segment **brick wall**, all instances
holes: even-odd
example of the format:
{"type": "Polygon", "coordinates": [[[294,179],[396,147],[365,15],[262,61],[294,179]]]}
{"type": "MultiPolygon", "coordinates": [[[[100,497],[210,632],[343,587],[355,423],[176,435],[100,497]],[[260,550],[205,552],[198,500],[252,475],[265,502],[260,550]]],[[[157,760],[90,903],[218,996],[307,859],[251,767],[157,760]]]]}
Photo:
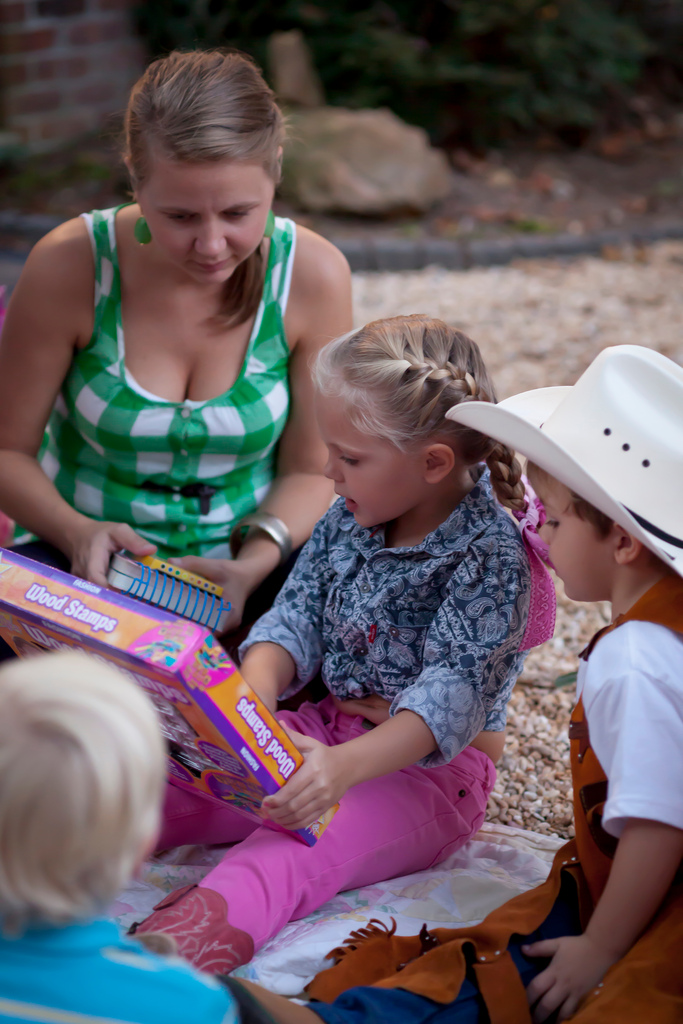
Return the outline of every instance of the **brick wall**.
{"type": "Polygon", "coordinates": [[[136,0],[0,0],[0,128],[17,136],[33,153],[51,149],[100,127],[124,109],[129,90],[144,66],[144,50],[133,29],[131,11],[136,0]]]}

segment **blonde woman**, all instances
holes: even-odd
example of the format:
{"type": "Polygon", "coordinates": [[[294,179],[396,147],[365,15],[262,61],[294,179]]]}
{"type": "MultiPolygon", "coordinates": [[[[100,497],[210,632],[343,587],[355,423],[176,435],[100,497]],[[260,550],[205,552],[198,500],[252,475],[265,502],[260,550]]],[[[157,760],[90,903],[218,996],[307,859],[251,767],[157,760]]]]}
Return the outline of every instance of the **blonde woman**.
{"type": "Polygon", "coordinates": [[[350,272],[342,254],[326,240],[286,219],[274,218],[270,207],[280,171],[284,132],[281,113],[254,63],[240,54],[214,51],[172,54],[151,64],[132,92],[125,120],[125,155],[136,202],[69,220],[36,244],[12,297],[0,346],[0,507],[41,543],[22,550],[103,585],[111,552],[125,547],[135,554],[230,556],[230,535],[235,556],[224,579],[233,609],[231,629],[239,625],[247,598],[306,539],[331,498],[331,485],[323,478],[324,450],[313,416],[309,363],[320,346],[351,326],[350,272]]]}

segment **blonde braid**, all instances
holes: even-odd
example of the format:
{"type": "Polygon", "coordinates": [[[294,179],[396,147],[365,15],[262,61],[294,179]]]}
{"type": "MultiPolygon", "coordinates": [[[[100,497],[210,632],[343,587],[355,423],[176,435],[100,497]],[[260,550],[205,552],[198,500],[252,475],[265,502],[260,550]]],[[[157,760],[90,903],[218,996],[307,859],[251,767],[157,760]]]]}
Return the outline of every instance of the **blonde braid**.
{"type": "Polygon", "coordinates": [[[473,465],[490,459],[492,479],[501,500],[508,504],[521,501],[520,470],[511,452],[481,433],[446,419],[447,410],[464,401],[496,401],[495,390],[478,346],[462,332],[442,321],[418,314],[373,322],[332,342],[321,350],[313,370],[316,387],[322,393],[340,398],[348,407],[351,420],[355,427],[370,436],[382,437],[404,451],[433,437],[450,442],[466,465],[473,465]]]}
{"type": "Polygon", "coordinates": [[[424,374],[422,385],[441,385],[430,389],[434,392],[431,397],[425,396],[419,420],[420,425],[426,424],[445,400],[450,406],[474,397],[478,394],[478,386],[473,376],[468,372],[458,367],[449,360],[442,366],[437,366],[433,360],[426,360],[422,363],[415,363],[416,368],[421,370],[424,374]]]}

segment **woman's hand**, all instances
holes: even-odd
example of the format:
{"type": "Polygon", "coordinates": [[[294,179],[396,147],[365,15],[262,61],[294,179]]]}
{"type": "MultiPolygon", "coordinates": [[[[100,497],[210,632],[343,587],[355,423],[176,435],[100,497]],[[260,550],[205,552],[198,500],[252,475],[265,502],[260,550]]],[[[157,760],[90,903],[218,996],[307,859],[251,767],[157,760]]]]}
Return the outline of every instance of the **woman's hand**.
{"type": "Polygon", "coordinates": [[[389,711],[392,701],[375,694],[358,699],[340,700],[333,695],[334,704],[341,713],[353,716],[360,716],[376,725],[380,724],[388,720],[390,716],[389,711]]]}
{"type": "Polygon", "coordinates": [[[69,543],[67,553],[71,560],[71,571],[74,575],[104,587],[108,586],[107,575],[111,555],[125,549],[136,558],[154,554],[156,546],[142,538],[127,524],[89,520],[83,517],[83,522],[79,524],[73,540],[69,543]]]}
{"type": "Polygon", "coordinates": [[[298,829],[307,827],[340,800],[349,787],[346,744],[329,747],[311,737],[286,729],[292,741],[303,756],[304,762],[279,792],[264,799],[261,807],[273,821],[289,829],[298,829]]]}
{"type": "Polygon", "coordinates": [[[572,1016],[583,998],[602,981],[604,974],[618,958],[614,953],[599,946],[587,934],[576,936],[569,936],[541,941],[521,947],[525,955],[536,957],[552,957],[550,964],[527,986],[527,997],[532,1010],[533,1024],[541,1024],[555,1011],[560,1009],[556,1019],[558,1024],[572,1016]]]}
{"type": "Polygon", "coordinates": [[[171,559],[172,563],[188,571],[204,577],[224,588],[224,597],[231,605],[224,632],[230,632],[238,628],[242,621],[246,601],[253,588],[253,573],[249,562],[240,560],[216,559],[192,556],[171,559]]]}

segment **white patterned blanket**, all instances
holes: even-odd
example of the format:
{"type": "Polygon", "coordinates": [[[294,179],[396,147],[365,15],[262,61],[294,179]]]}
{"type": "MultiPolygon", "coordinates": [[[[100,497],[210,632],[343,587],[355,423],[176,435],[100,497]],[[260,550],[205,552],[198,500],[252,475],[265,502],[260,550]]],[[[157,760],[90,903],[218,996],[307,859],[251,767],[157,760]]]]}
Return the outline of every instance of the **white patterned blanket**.
{"type": "MultiPolygon", "coordinates": [[[[388,924],[393,916],[399,934],[417,934],[423,922],[434,927],[475,923],[512,896],[544,881],[561,841],[518,829],[486,823],[473,839],[437,867],[340,894],[306,918],[289,924],[259,951],[250,964],[238,970],[235,975],[255,981],[275,992],[290,996],[298,995],[311,978],[326,965],[325,955],[344,940],[349,933],[376,917],[388,924]]],[[[138,879],[123,892],[110,912],[124,928],[148,915],[152,908],[169,891],[200,880],[222,855],[223,849],[185,845],[147,863],[138,879]]]]}

